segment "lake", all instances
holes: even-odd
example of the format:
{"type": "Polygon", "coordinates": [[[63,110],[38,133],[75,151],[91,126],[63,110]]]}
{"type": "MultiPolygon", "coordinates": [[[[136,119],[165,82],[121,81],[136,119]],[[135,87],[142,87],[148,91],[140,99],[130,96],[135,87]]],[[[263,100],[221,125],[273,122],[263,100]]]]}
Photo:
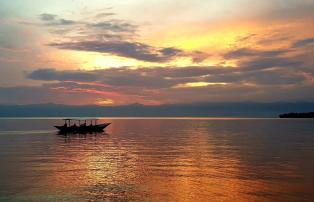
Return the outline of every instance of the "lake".
{"type": "Polygon", "coordinates": [[[43,119],[0,119],[0,201],[314,201],[314,119],[284,119],[161,119],[104,119],[100,121],[112,123],[104,133],[81,135],[58,135],[56,130],[51,126],[64,123],[59,119],[47,118],[43,119]]]}

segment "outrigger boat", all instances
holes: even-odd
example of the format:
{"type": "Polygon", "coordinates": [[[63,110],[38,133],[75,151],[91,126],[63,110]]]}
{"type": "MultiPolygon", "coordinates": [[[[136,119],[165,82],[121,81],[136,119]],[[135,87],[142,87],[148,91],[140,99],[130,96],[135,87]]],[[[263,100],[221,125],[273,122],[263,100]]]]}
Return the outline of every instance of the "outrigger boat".
{"type": "Polygon", "coordinates": [[[60,133],[86,133],[99,132],[103,132],[105,128],[111,124],[112,123],[109,123],[97,124],[97,119],[84,119],[86,120],[72,119],[63,119],[65,122],[65,124],[61,126],[53,126],[58,129],[60,133]],[[91,124],[87,125],[87,121],[89,120],[91,124]],[[71,121],[74,121],[74,124],[72,125],[71,126],[71,121]],[[82,120],[84,122],[85,123],[81,124],[82,120]],[[76,125],[76,122],[78,122],[78,125],[76,125]]]}

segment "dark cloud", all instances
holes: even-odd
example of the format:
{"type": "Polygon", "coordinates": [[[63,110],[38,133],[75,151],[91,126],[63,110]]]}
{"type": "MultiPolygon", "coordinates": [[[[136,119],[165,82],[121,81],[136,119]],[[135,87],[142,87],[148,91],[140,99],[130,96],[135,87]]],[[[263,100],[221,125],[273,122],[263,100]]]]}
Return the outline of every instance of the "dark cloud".
{"type": "Polygon", "coordinates": [[[194,79],[186,79],[182,77],[173,78],[171,79],[167,78],[167,74],[168,70],[164,69],[154,70],[150,68],[143,68],[135,70],[130,68],[117,68],[115,69],[110,69],[90,71],[58,71],[54,69],[42,69],[36,70],[28,74],[28,78],[33,80],[54,81],[66,81],[89,82],[95,82],[113,86],[127,86],[132,87],[155,88],[168,88],[177,84],[191,81],[194,79]]]}
{"type": "Polygon", "coordinates": [[[246,48],[239,48],[241,49],[236,49],[228,52],[223,55],[225,59],[233,59],[238,60],[238,65],[241,71],[246,71],[251,70],[251,71],[267,69],[272,68],[296,68],[294,69],[301,68],[305,63],[301,58],[294,56],[288,56],[292,51],[288,49],[286,50],[270,50],[272,51],[264,50],[258,50],[246,48]]]}
{"type": "Polygon", "coordinates": [[[279,69],[274,69],[263,71],[254,72],[250,72],[246,75],[245,76],[244,80],[246,80],[249,82],[257,84],[274,86],[275,85],[295,85],[303,83],[306,79],[303,75],[295,71],[291,71],[286,69],[277,68],[279,69]]]}
{"type": "Polygon", "coordinates": [[[290,41],[292,37],[289,34],[285,33],[278,33],[276,34],[267,36],[261,39],[257,39],[257,43],[263,45],[271,45],[276,43],[280,43],[288,41],[290,41]]]}
{"type": "Polygon", "coordinates": [[[177,67],[158,69],[150,70],[154,72],[154,74],[159,74],[165,77],[176,78],[191,78],[195,77],[197,78],[209,75],[225,74],[231,72],[232,70],[228,68],[219,67],[197,66],[193,66],[189,67],[177,67]]]}
{"type": "Polygon", "coordinates": [[[257,50],[246,48],[241,48],[239,49],[233,50],[226,53],[224,56],[227,59],[234,59],[246,57],[276,57],[284,54],[290,51],[286,50],[277,50],[267,51],[257,50]]]}
{"type": "Polygon", "coordinates": [[[77,24],[78,22],[75,21],[62,18],[59,18],[58,15],[51,14],[45,13],[44,13],[39,16],[42,21],[44,21],[44,25],[51,26],[65,26],[77,24]]]}
{"type": "Polygon", "coordinates": [[[155,89],[159,90],[164,89],[169,89],[181,84],[198,82],[221,83],[226,83],[234,85],[248,84],[261,85],[297,85],[307,81],[304,72],[286,68],[260,69],[254,70],[243,68],[203,67],[182,67],[168,68],[141,68],[137,69],[127,68],[119,68],[99,70],[89,71],[59,71],[51,69],[43,69],[37,70],[28,75],[29,79],[52,81],[50,80],[63,81],[77,81],[86,82],[90,81],[114,87],[124,87],[150,89],[155,89]]]}
{"type": "Polygon", "coordinates": [[[101,12],[103,13],[99,13],[95,15],[95,19],[97,19],[105,17],[117,15],[115,13],[111,12],[101,12]]]}
{"type": "Polygon", "coordinates": [[[39,16],[41,20],[46,21],[52,21],[56,20],[57,16],[57,15],[45,13],[44,13],[39,16]]]}
{"type": "Polygon", "coordinates": [[[134,42],[118,41],[82,41],[80,42],[53,43],[49,45],[62,49],[65,49],[83,51],[89,51],[103,53],[107,53],[123,57],[131,58],[144,61],[151,62],[163,62],[171,60],[174,57],[180,54],[183,51],[171,47],[167,48],[163,48],[159,49],[146,44],[134,42]]]}
{"type": "Polygon", "coordinates": [[[160,50],[160,54],[161,52],[162,54],[172,56],[170,55],[174,56],[179,54],[183,52],[182,50],[174,48],[164,48],[160,50]]]}
{"type": "Polygon", "coordinates": [[[36,70],[29,74],[28,73],[28,78],[31,79],[36,80],[55,81],[55,80],[60,81],[66,81],[70,80],[75,81],[92,81],[96,80],[97,76],[96,74],[87,72],[85,71],[56,71],[55,69],[51,69],[49,68],[47,69],[40,69],[36,70]]]}
{"type": "MultiPolygon", "coordinates": [[[[50,28],[54,27],[53,33],[58,33],[59,28],[60,29],[64,29],[65,26],[73,32],[79,33],[77,32],[92,33],[97,33],[101,35],[108,32],[112,32],[121,33],[125,32],[128,33],[128,32],[132,33],[136,32],[137,28],[137,26],[133,24],[123,20],[112,19],[108,20],[103,20],[101,16],[110,15],[114,15],[114,13],[101,13],[96,15],[96,19],[88,21],[86,21],[86,19],[78,21],[63,18],[53,14],[44,13],[40,15],[39,14],[39,19],[42,21],[45,26],[49,26],[50,28]]],[[[67,37],[65,36],[63,35],[63,37],[67,37]]]]}
{"type": "Polygon", "coordinates": [[[131,41],[112,41],[97,40],[93,41],[82,41],[74,42],[54,43],[48,44],[51,46],[56,47],[60,49],[64,49],[80,51],[88,51],[109,54],[149,62],[166,62],[176,58],[177,57],[190,57],[193,61],[198,63],[203,61],[209,57],[209,55],[205,53],[201,52],[185,52],[180,49],[172,47],[160,48],[154,47],[147,44],[131,41]]]}
{"type": "Polygon", "coordinates": [[[109,21],[108,19],[107,21],[103,21],[95,23],[86,23],[86,27],[87,26],[90,28],[97,28],[103,30],[109,30],[113,32],[135,32],[137,28],[137,26],[133,25],[133,24],[121,21],[113,20],[109,21]]]}
{"type": "Polygon", "coordinates": [[[295,42],[294,43],[292,47],[297,48],[309,45],[313,45],[314,43],[314,38],[309,38],[305,39],[299,40],[295,42]]]}
{"type": "Polygon", "coordinates": [[[297,85],[302,83],[306,81],[306,77],[298,72],[297,71],[289,70],[282,68],[277,68],[273,69],[266,70],[250,71],[245,71],[241,72],[237,71],[230,72],[227,74],[219,74],[206,76],[206,82],[220,82],[236,84],[251,84],[259,86],[262,85],[274,86],[283,85],[297,85]]]}
{"type": "Polygon", "coordinates": [[[59,19],[59,22],[56,23],[56,25],[70,25],[78,23],[72,20],[63,19],[59,19]]]}
{"type": "Polygon", "coordinates": [[[303,62],[297,59],[291,58],[290,59],[283,57],[261,57],[263,58],[258,58],[240,62],[240,65],[242,69],[253,70],[259,70],[273,68],[279,67],[290,68],[296,68],[296,69],[300,67],[304,64],[303,62]]]}

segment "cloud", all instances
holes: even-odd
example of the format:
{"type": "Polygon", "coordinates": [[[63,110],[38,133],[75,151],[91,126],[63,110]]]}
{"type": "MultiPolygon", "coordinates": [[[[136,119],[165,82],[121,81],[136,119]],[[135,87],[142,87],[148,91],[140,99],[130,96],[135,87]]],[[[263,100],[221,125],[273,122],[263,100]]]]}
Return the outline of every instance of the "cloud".
{"type": "MultiPolygon", "coordinates": [[[[88,21],[84,20],[78,21],[69,20],[61,18],[57,15],[44,13],[39,16],[46,26],[49,26],[51,33],[57,35],[57,42],[53,42],[48,45],[56,48],[79,51],[87,51],[108,54],[149,62],[166,62],[176,58],[177,57],[189,57],[196,63],[200,63],[209,57],[209,54],[199,51],[187,52],[175,47],[155,47],[145,43],[139,42],[135,38],[137,35],[138,27],[139,26],[124,20],[118,19],[98,19],[94,21],[88,21]]],[[[101,13],[102,17],[105,13],[101,13]]]]}
{"type": "Polygon", "coordinates": [[[100,12],[102,13],[98,13],[95,15],[95,19],[97,19],[105,17],[117,15],[115,13],[111,12],[100,12]]]}
{"type": "Polygon", "coordinates": [[[247,48],[241,48],[227,52],[224,56],[224,58],[229,59],[234,59],[246,57],[276,57],[285,54],[289,52],[289,50],[276,50],[268,51],[258,50],[247,48]]]}
{"type": "Polygon", "coordinates": [[[43,21],[44,21],[44,25],[51,26],[67,26],[76,24],[79,23],[75,21],[62,18],[59,18],[58,15],[51,14],[45,13],[44,13],[40,15],[39,14],[39,18],[43,21]]]}
{"type": "Polygon", "coordinates": [[[300,72],[283,68],[276,68],[272,69],[253,71],[245,71],[241,72],[239,71],[230,72],[227,74],[210,75],[205,77],[207,82],[221,82],[235,84],[241,84],[246,85],[246,84],[258,86],[275,86],[296,85],[301,84],[307,80],[306,76],[300,72]]]}
{"type": "Polygon", "coordinates": [[[87,26],[90,28],[95,28],[103,30],[109,30],[113,32],[135,32],[137,28],[137,26],[127,22],[115,20],[105,20],[107,21],[103,21],[95,23],[86,23],[86,27],[87,26]]]}
{"type": "Polygon", "coordinates": [[[163,89],[169,89],[175,86],[190,83],[208,82],[211,83],[224,83],[232,85],[241,85],[245,84],[258,85],[297,85],[306,81],[307,79],[305,72],[284,68],[286,67],[281,67],[269,69],[260,69],[234,68],[212,67],[209,66],[205,67],[188,67],[144,68],[132,69],[134,68],[121,68],[87,71],[59,71],[51,69],[44,69],[36,70],[28,75],[29,79],[52,81],[52,80],[59,81],[93,82],[115,88],[126,87],[133,88],[154,89],[158,90],[163,89]]]}
{"type": "Polygon", "coordinates": [[[27,75],[29,79],[42,81],[44,85],[36,87],[27,87],[1,88],[0,95],[8,95],[0,100],[1,104],[9,101],[25,103],[43,103],[47,102],[64,103],[78,103],[82,104],[99,103],[99,100],[112,100],[114,104],[127,104],[136,102],[145,104],[168,103],[183,103],[217,101],[245,101],[249,100],[254,101],[291,101],[296,100],[309,99],[313,97],[305,93],[301,93],[303,89],[307,89],[307,93],[314,80],[311,69],[285,66],[269,68],[256,68],[252,69],[242,66],[237,67],[203,66],[192,66],[188,67],[172,67],[156,68],[152,67],[142,68],[128,68],[130,67],[85,71],[87,70],[64,70],[62,71],[50,68],[34,70],[27,75]],[[176,88],[176,86],[186,86],[183,88],[176,88]],[[41,96],[37,101],[36,96],[41,96]]]}
{"type": "Polygon", "coordinates": [[[31,79],[36,80],[55,81],[55,80],[62,81],[69,81],[67,80],[74,81],[92,81],[96,80],[97,76],[96,74],[91,73],[84,71],[56,71],[55,69],[51,68],[47,68],[45,69],[39,69],[34,71],[29,74],[28,73],[28,78],[31,79]]]}
{"type": "Polygon", "coordinates": [[[271,50],[259,50],[247,48],[240,48],[229,51],[223,55],[224,58],[230,60],[237,60],[239,68],[243,71],[244,69],[249,70],[259,70],[273,68],[293,68],[295,69],[303,67],[305,63],[300,57],[294,56],[295,52],[293,52],[289,49],[271,50]]]}
{"type": "Polygon", "coordinates": [[[261,57],[263,58],[258,58],[240,62],[240,66],[243,68],[250,70],[257,70],[273,68],[281,67],[290,68],[297,68],[301,67],[304,63],[296,58],[290,58],[290,59],[283,57],[261,57]]]}
{"type": "Polygon", "coordinates": [[[61,49],[65,49],[81,51],[88,51],[111,54],[123,57],[131,58],[144,61],[151,62],[163,62],[168,61],[175,57],[180,55],[184,51],[174,48],[170,47],[164,48],[156,48],[146,44],[136,42],[118,41],[81,41],[79,42],[52,43],[51,42],[50,46],[56,47],[61,49]]]}
{"type": "Polygon", "coordinates": [[[103,84],[112,86],[117,87],[132,87],[155,88],[168,88],[176,84],[182,82],[189,81],[192,79],[179,78],[167,79],[167,69],[154,70],[149,68],[144,68],[135,70],[130,68],[117,68],[115,69],[109,69],[89,71],[58,71],[54,69],[42,69],[36,70],[28,74],[28,78],[33,80],[54,81],[66,81],[89,82],[95,82],[99,84],[103,84]]]}
{"type": "Polygon", "coordinates": [[[57,16],[57,15],[45,13],[44,13],[39,16],[41,20],[46,21],[52,21],[56,20],[57,16]]]}
{"type": "Polygon", "coordinates": [[[294,43],[292,47],[297,48],[298,48],[309,45],[313,45],[314,43],[314,38],[307,38],[305,39],[299,40],[295,42],[294,43]]]}
{"type": "MultiPolygon", "coordinates": [[[[39,19],[44,23],[42,24],[51,28],[54,27],[53,33],[57,33],[61,29],[65,29],[65,27],[68,27],[69,31],[76,33],[86,33],[90,34],[93,33],[102,34],[110,32],[119,33],[132,33],[134,34],[137,30],[137,26],[129,22],[123,20],[117,19],[103,19],[104,16],[113,16],[115,13],[102,13],[96,14],[96,18],[92,20],[83,19],[78,21],[74,20],[66,19],[54,14],[44,13],[39,15],[39,19]]],[[[62,35],[66,38],[67,36],[62,35]]]]}

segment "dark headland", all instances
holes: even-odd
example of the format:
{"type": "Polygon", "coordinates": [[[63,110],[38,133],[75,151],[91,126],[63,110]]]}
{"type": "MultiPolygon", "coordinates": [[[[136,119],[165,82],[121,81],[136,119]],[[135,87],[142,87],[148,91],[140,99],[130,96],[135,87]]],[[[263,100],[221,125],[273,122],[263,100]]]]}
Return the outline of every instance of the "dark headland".
{"type": "Polygon", "coordinates": [[[306,113],[292,113],[280,114],[279,117],[282,118],[314,118],[314,112],[308,112],[306,113]]]}

